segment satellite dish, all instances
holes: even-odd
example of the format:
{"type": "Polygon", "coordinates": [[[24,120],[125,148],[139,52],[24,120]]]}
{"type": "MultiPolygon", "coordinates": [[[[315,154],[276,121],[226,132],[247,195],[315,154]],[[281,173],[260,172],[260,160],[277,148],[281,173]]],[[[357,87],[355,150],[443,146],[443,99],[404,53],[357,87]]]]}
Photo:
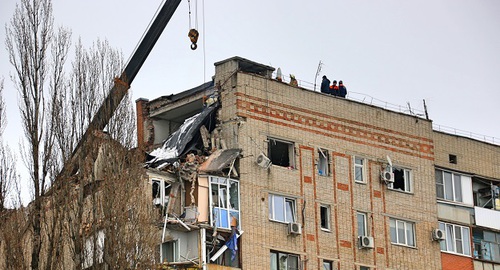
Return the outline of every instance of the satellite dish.
{"type": "Polygon", "coordinates": [[[389,165],[392,169],[392,162],[389,156],[387,155],[386,157],[389,165]]]}

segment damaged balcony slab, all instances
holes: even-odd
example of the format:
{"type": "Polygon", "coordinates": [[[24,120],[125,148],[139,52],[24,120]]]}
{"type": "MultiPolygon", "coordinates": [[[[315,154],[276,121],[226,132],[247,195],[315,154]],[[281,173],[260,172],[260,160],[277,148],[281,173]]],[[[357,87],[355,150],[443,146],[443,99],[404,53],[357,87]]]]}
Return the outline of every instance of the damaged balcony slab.
{"type": "MultiPolygon", "coordinates": [[[[227,149],[217,150],[209,156],[207,160],[199,166],[199,171],[208,173],[211,172],[219,172],[224,169],[229,168],[233,165],[235,160],[240,156],[242,151],[241,149],[234,148],[232,149],[227,149]]],[[[233,167],[231,171],[235,170],[233,167]]]]}

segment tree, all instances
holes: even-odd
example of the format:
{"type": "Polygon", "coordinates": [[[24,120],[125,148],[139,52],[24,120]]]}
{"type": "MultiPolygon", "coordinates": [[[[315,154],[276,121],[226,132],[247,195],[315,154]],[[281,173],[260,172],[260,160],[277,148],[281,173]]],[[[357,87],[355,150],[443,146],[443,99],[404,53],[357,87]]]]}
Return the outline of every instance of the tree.
{"type": "MultiPolygon", "coordinates": [[[[76,45],[70,72],[65,73],[65,64],[70,46],[71,32],[62,28],[54,31],[51,0],[21,0],[21,5],[17,6],[7,31],[6,43],[10,61],[16,72],[11,77],[20,95],[19,106],[25,133],[24,161],[29,171],[33,192],[32,202],[27,208],[27,216],[17,212],[18,216],[9,223],[9,229],[20,243],[22,239],[29,239],[29,244],[20,246],[17,252],[24,254],[28,249],[30,254],[28,261],[31,269],[79,269],[92,264],[94,269],[104,265],[110,269],[141,268],[153,262],[156,230],[152,222],[151,205],[144,195],[147,191],[144,171],[140,164],[140,153],[131,149],[135,144],[135,117],[130,97],[126,96],[107,125],[106,132],[89,128],[109,96],[109,90],[117,84],[122,94],[129,86],[117,79],[123,67],[123,57],[106,42],[98,41],[89,49],[84,48],[80,40],[76,45]]],[[[11,264],[5,268],[13,269],[28,267],[22,264],[11,264]]]]}
{"type": "Polygon", "coordinates": [[[59,90],[63,81],[63,68],[70,44],[70,35],[68,31],[61,28],[55,32],[52,11],[52,4],[50,0],[21,0],[21,4],[17,5],[13,16],[7,29],[6,44],[9,55],[9,60],[15,70],[15,74],[11,78],[20,96],[19,108],[20,110],[25,139],[22,156],[30,176],[30,182],[33,186],[32,201],[29,218],[31,237],[31,269],[39,269],[40,251],[42,246],[41,227],[41,222],[43,218],[42,199],[51,184],[51,178],[57,170],[57,158],[53,150],[55,136],[52,119],[53,113],[49,104],[53,99],[50,94],[55,95],[59,90]]]}

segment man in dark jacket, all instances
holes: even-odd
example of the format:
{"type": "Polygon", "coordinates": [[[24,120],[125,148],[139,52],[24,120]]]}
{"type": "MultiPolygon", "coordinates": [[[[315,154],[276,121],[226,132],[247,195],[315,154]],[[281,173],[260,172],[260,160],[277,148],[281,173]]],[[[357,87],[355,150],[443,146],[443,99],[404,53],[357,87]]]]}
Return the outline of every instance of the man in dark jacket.
{"type": "Polygon", "coordinates": [[[325,76],[327,75],[323,75],[322,79],[321,88],[321,92],[324,93],[329,93],[330,91],[329,86],[330,88],[330,80],[325,76]]]}
{"type": "Polygon", "coordinates": [[[345,86],[344,86],[342,81],[340,79],[339,84],[339,96],[345,98],[347,94],[347,91],[345,86]]]}

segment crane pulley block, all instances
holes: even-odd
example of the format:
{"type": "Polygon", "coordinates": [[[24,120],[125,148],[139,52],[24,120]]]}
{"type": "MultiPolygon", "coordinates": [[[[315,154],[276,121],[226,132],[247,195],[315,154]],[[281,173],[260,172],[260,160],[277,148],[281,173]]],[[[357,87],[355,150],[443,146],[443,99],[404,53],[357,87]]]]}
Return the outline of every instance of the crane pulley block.
{"type": "Polygon", "coordinates": [[[199,38],[199,32],[195,29],[190,29],[188,33],[188,37],[190,38],[191,42],[192,42],[191,47],[192,50],[196,50],[197,46],[198,36],[199,38]]]}

